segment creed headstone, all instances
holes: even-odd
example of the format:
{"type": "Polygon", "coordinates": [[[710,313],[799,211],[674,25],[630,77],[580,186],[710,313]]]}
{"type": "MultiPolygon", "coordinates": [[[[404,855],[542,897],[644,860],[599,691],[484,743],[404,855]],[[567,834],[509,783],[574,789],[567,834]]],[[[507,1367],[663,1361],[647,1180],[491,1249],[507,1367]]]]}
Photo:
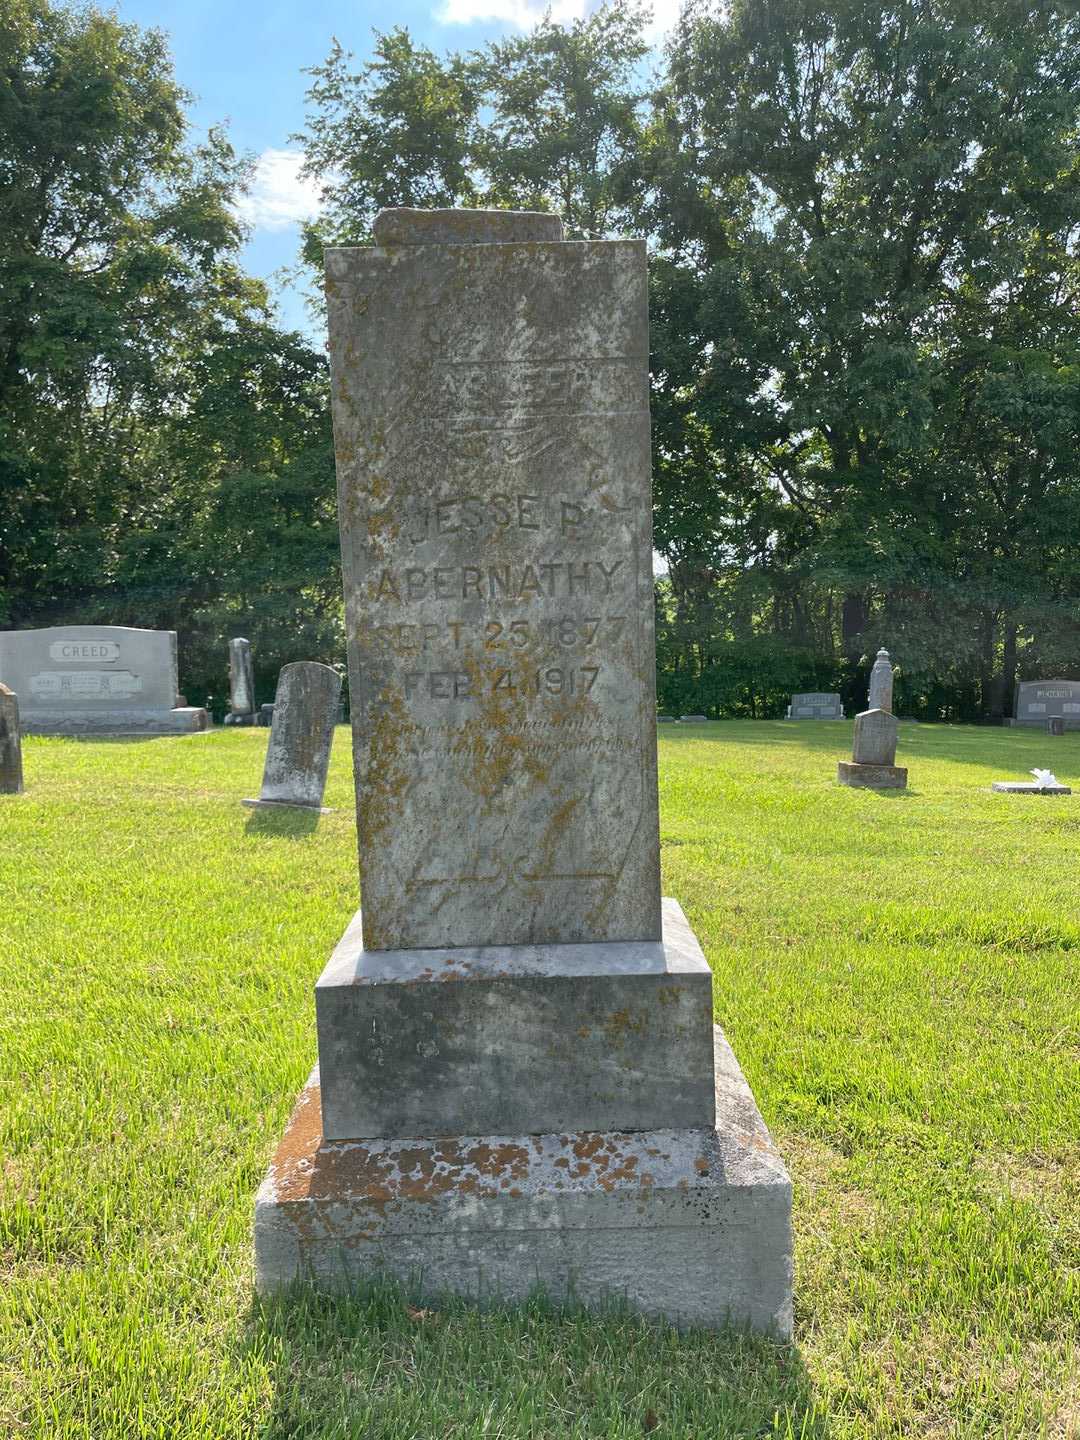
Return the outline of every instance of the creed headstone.
{"type": "Polygon", "coordinates": [[[279,673],[260,795],[257,799],[245,799],[242,804],[254,808],[288,806],[321,810],[324,795],[342,678],[331,667],[315,662],[296,662],[283,667],[279,673]]]}
{"type": "Polygon", "coordinates": [[[0,794],[20,794],[23,790],[23,775],[19,710],[17,695],[5,685],[0,682],[0,794]]]}
{"type": "Polygon", "coordinates": [[[893,690],[894,678],[892,664],[887,650],[880,648],[870,674],[868,701],[868,711],[878,709],[891,713],[893,709],[893,690]]]}
{"type": "Polygon", "coordinates": [[[29,630],[0,632],[0,680],[19,695],[22,726],[27,734],[88,735],[143,735],[200,732],[210,726],[206,709],[178,704],[177,633],[115,626],[75,625],[29,630]]]}
{"type": "Polygon", "coordinates": [[[1034,725],[1045,730],[1049,718],[1061,718],[1066,730],[1080,729],[1080,681],[1060,680],[1026,681],[1018,683],[1015,696],[1014,717],[1005,723],[1016,726],[1034,725]]]}
{"type": "Polygon", "coordinates": [[[791,1309],[790,1183],[729,1047],[713,1030],[710,969],[676,902],[659,897],[645,245],[639,241],[564,242],[558,217],[497,212],[388,212],[375,221],[375,247],[325,252],[363,904],[315,987],[320,1069],[304,1092],[255,1206],[257,1284],[273,1291],[303,1274],[328,1287],[387,1272],[431,1290],[521,1298],[539,1282],[554,1296],[621,1299],[687,1324],[743,1323],[788,1334],[791,1309]]]}
{"type": "Polygon", "coordinates": [[[225,718],[225,724],[233,726],[250,726],[256,724],[256,712],[253,667],[250,642],[246,638],[238,637],[229,640],[230,706],[229,714],[225,718]]]}
{"type": "Polygon", "coordinates": [[[841,698],[839,693],[813,692],[793,694],[785,718],[792,720],[805,719],[832,720],[843,720],[844,716],[841,698]]]}
{"type": "Polygon", "coordinates": [[[899,725],[895,716],[883,709],[872,709],[855,716],[852,761],[838,763],[838,779],[841,784],[852,787],[878,789],[905,789],[907,782],[907,768],[895,766],[895,759],[899,725]]]}

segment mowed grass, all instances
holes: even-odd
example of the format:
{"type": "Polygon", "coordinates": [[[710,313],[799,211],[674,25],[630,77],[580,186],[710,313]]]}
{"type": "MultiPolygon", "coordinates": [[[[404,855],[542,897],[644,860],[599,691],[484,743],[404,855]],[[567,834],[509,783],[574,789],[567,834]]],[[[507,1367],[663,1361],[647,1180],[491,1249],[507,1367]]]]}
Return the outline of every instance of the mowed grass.
{"type": "Polygon", "coordinates": [[[392,1287],[334,1302],[309,1297],[261,1306],[252,1297],[251,1226],[254,1191],[315,1053],[312,985],[357,902],[348,732],[338,729],[325,817],[251,814],[238,803],[260,784],[265,730],[135,742],[25,741],[26,796],[0,799],[0,1436],[186,1440],[457,1437],[1018,1436],[1080,1437],[1080,736],[905,725],[900,741],[912,788],[890,796],[838,788],[834,762],[849,753],[850,724],[760,722],[661,729],[661,824],[665,891],[682,901],[715,971],[716,1009],[796,1181],[796,1344],[791,1348],[741,1335],[679,1334],[616,1312],[598,1318],[534,1303],[510,1312],[412,1306],[392,1287]],[[992,778],[1020,778],[1034,764],[1050,765],[1079,792],[1062,800],[991,795],[992,778]]]}

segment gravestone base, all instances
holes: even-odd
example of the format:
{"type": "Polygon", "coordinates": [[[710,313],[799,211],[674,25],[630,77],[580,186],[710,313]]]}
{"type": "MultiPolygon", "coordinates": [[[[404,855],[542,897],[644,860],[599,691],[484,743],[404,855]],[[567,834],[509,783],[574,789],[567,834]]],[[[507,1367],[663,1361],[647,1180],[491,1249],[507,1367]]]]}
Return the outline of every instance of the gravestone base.
{"type": "Polygon", "coordinates": [[[150,710],[115,710],[50,712],[29,710],[23,716],[22,727],[24,732],[32,735],[81,736],[146,736],[203,733],[211,728],[209,713],[203,707],[178,707],[172,709],[150,710]]]}
{"type": "Polygon", "coordinates": [[[681,1326],[745,1325],[789,1339],[792,1321],[791,1183],[729,1045],[715,1029],[716,1128],[325,1142],[317,1067],[302,1093],[255,1202],[256,1287],[263,1293],[278,1291],[298,1279],[330,1291],[390,1275],[424,1298],[452,1292],[478,1300],[516,1302],[540,1288],[552,1299],[597,1305],[616,1300],[681,1326]]]}
{"type": "Polygon", "coordinates": [[[323,1130],[329,1139],[492,1132],[546,1132],[710,1128],[715,1124],[712,1019],[712,972],[677,901],[664,898],[660,940],[365,951],[360,912],[349,926],[315,987],[323,1130]]]}
{"type": "Polygon", "coordinates": [[[855,788],[888,789],[906,789],[908,772],[906,767],[883,764],[871,764],[841,761],[838,765],[837,779],[840,784],[855,788]]]}
{"type": "Polygon", "coordinates": [[[1043,785],[1036,782],[992,782],[992,792],[1013,794],[1036,795],[1068,795],[1072,794],[1071,787],[1062,784],[1048,785],[1043,785]]]}
{"type": "Polygon", "coordinates": [[[331,807],[319,806],[305,804],[299,801],[290,801],[256,798],[244,798],[241,803],[246,807],[254,809],[297,809],[322,814],[331,813],[331,807]]]}

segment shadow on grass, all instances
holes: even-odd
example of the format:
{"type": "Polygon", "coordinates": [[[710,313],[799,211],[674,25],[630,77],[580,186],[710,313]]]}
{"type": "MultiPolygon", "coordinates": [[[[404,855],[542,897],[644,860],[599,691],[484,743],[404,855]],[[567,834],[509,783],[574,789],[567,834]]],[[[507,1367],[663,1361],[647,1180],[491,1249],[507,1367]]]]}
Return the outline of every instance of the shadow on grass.
{"type": "Polygon", "coordinates": [[[261,837],[275,837],[298,838],[311,834],[318,826],[321,814],[319,809],[297,806],[275,805],[252,809],[245,828],[246,834],[261,837]]]}
{"type": "Polygon", "coordinates": [[[497,1435],[506,1440],[565,1437],[605,1439],[649,1434],[655,1440],[686,1440],[700,1436],[754,1435],[824,1440],[831,1434],[826,1416],[813,1402],[808,1376],[795,1347],[740,1331],[678,1331],[615,1306],[596,1314],[575,1306],[555,1306],[538,1294],[519,1306],[480,1306],[456,1297],[420,1302],[394,1283],[383,1282],[333,1298],[299,1286],[272,1300],[255,1301],[247,1341],[271,1376],[273,1410],[260,1433],[262,1440],[298,1440],[302,1437],[390,1437],[419,1440],[497,1435]]]}

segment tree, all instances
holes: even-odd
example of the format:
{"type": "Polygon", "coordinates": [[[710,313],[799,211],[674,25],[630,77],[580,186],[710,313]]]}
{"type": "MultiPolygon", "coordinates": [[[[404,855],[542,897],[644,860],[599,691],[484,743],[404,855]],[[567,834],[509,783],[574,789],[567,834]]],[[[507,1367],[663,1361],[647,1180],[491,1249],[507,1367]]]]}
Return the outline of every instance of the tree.
{"type": "MultiPolygon", "coordinates": [[[[1046,1],[979,4],[966,0],[839,0],[827,7],[804,0],[737,1],[721,14],[690,11],[669,51],[669,77],[654,111],[645,163],[669,274],[661,270],[661,412],[667,444],[658,454],[662,510],[694,513],[702,493],[735,492],[752,526],[771,511],[774,523],[758,562],[772,569],[778,601],[786,574],[799,588],[824,581],[843,598],[835,643],[855,657],[887,635],[912,681],[949,676],[967,714],[999,704],[1011,681],[1010,635],[1018,634],[1034,662],[1064,625],[1073,586],[1056,563],[1046,507],[1065,530],[1080,528],[1075,370],[1080,353],[1078,292],[1080,24],[1072,8],[1046,1]]],[[[1056,661],[1080,662],[1075,629],[1056,661]]]]}
{"type": "Polygon", "coordinates": [[[183,674],[193,695],[224,682],[223,626],[265,618],[260,664],[298,657],[295,645],[340,645],[331,451],[323,357],[274,323],[265,285],[243,274],[237,255],[243,236],[234,205],[247,171],[219,130],[200,145],[188,145],[184,93],[175,80],[164,38],[96,11],[53,6],[46,0],[8,0],[0,15],[0,623],[16,626],[93,619],[179,629],[183,674]]]}

